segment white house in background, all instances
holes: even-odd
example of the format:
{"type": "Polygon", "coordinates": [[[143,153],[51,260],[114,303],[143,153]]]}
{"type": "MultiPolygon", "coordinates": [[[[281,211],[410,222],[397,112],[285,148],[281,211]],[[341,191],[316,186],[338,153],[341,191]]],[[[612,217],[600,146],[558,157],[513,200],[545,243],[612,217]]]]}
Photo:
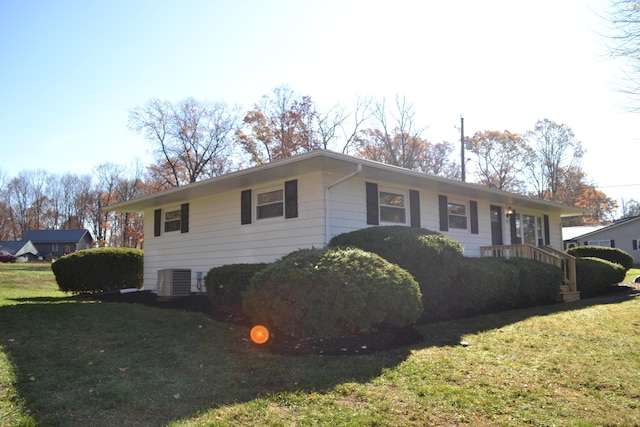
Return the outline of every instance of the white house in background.
{"type": "Polygon", "coordinates": [[[593,230],[571,237],[565,237],[565,247],[580,246],[584,245],[614,247],[625,251],[632,255],[636,264],[640,264],[640,216],[626,218],[615,221],[613,224],[593,230]]]}
{"type": "Polygon", "coordinates": [[[144,213],[144,290],[157,287],[161,269],[182,269],[182,281],[188,281],[188,290],[196,292],[203,290],[200,278],[213,267],[234,263],[271,262],[299,248],[323,247],[334,235],[376,225],[403,225],[409,227],[420,227],[440,232],[463,243],[465,256],[479,256],[481,246],[523,243],[539,246],[548,245],[559,251],[563,249],[561,217],[582,215],[584,211],[571,207],[422,173],[325,150],[316,150],[296,156],[150,195],[108,207],[112,211],[144,213]]]}

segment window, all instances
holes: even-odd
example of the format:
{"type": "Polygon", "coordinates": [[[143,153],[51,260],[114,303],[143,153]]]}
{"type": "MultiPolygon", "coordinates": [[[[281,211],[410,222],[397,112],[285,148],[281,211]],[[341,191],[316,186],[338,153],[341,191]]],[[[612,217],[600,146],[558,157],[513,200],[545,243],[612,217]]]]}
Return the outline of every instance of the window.
{"type": "Polygon", "coordinates": [[[448,224],[450,228],[463,229],[467,229],[467,215],[466,206],[467,205],[449,202],[447,204],[448,220],[448,224]]]}
{"type": "Polygon", "coordinates": [[[611,247],[611,241],[609,240],[591,240],[587,242],[587,245],[592,246],[596,246],[611,247]]]}
{"type": "Polygon", "coordinates": [[[177,231],[181,230],[181,210],[174,210],[172,211],[166,211],[165,214],[164,228],[164,232],[170,232],[177,231]]]}
{"type": "Polygon", "coordinates": [[[379,199],[380,219],[382,222],[386,222],[403,224],[407,223],[406,222],[405,196],[396,192],[386,191],[379,191],[379,199]]]}
{"type": "Polygon", "coordinates": [[[256,217],[258,220],[263,219],[283,216],[284,212],[284,191],[281,189],[277,189],[257,193],[256,206],[256,217]]]}
{"type": "Polygon", "coordinates": [[[522,228],[523,242],[524,244],[537,245],[536,236],[536,220],[535,216],[531,215],[523,214],[522,217],[522,228]]]}

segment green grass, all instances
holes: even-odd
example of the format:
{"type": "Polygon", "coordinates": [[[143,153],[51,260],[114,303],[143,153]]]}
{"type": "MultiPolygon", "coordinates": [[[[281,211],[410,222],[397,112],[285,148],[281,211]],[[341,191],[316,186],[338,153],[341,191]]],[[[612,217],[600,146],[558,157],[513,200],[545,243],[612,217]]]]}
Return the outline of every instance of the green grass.
{"type": "Polygon", "coordinates": [[[640,298],[589,300],[418,326],[425,339],[413,346],[366,356],[330,357],[289,357],[273,355],[247,341],[247,329],[213,321],[203,315],[127,304],[80,302],[58,292],[48,265],[0,265],[0,426],[226,426],[373,425],[406,426],[441,425],[639,425],[640,417],[640,298]]]}

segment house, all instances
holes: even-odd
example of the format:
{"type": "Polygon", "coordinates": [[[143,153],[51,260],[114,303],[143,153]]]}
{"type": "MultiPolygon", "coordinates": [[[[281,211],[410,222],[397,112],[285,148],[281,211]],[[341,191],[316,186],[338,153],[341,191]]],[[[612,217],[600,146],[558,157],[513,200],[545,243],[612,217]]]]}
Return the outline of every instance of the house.
{"type": "Polygon", "coordinates": [[[75,229],[73,230],[32,230],[26,233],[23,237],[23,241],[31,241],[41,256],[45,257],[49,256],[53,258],[57,258],[69,253],[84,249],[92,248],[94,241],[89,231],[85,229],[75,229]]]}
{"type": "Polygon", "coordinates": [[[23,259],[24,260],[34,260],[38,258],[39,254],[36,248],[30,240],[26,241],[0,241],[0,249],[7,251],[14,255],[23,259]]]}
{"type": "Polygon", "coordinates": [[[629,218],[625,218],[615,221],[610,225],[603,227],[575,236],[569,238],[565,238],[565,247],[569,247],[585,245],[598,246],[602,246],[618,248],[627,252],[634,257],[634,264],[640,264],[640,216],[636,216],[629,218]]]}
{"type": "Polygon", "coordinates": [[[561,216],[583,215],[579,209],[471,184],[422,173],[325,150],[316,150],[296,156],[168,190],[110,206],[109,210],[124,212],[143,212],[145,241],[143,289],[153,289],[159,283],[160,271],[179,268],[186,275],[187,289],[195,292],[204,291],[202,277],[213,267],[235,263],[271,262],[299,248],[323,247],[334,235],[376,225],[401,225],[425,228],[441,232],[461,242],[466,256],[480,256],[483,246],[521,243],[533,245],[548,245],[558,251],[562,250],[561,216]]]}

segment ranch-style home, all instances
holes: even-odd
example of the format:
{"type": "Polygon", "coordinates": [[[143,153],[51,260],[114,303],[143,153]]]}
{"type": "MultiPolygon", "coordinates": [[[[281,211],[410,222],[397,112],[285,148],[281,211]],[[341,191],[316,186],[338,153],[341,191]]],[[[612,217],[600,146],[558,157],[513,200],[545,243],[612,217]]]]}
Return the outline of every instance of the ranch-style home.
{"type": "Polygon", "coordinates": [[[143,289],[158,288],[158,294],[169,296],[204,291],[203,277],[213,267],[235,263],[271,262],[299,248],[323,247],[334,235],[376,225],[399,225],[424,228],[440,232],[463,243],[465,256],[522,256],[523,250],[533,258],[559,257],[563,248],[561,217],[583,215],[580,209],[405,169],[325,150],[318,150],[246,169],[110,206],[110,211],[144,212],[144,272],[143,289]]]}

